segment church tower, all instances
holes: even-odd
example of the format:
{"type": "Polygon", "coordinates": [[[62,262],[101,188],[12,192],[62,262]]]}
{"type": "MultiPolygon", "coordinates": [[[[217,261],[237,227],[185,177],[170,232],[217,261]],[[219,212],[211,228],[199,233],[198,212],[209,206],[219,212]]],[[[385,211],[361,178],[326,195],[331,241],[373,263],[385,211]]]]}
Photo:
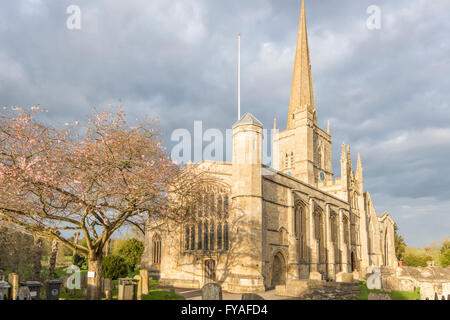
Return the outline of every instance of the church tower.
{"type": "Polygon", "coordinates": [[[314,186],[319,186],[333,180],[331,152],[331,142],[330,129],[328,128],[327,132],[319,128],[318,124],[312,77],[311,64],[308,41],[305,6],[305,1],[302,0],[302,4],[296,51],[289,109],[286,130],[275,134],[274,137],[274,145],[279,151],[278,158],[274,164],[274,168],[288,175],[314,186]]]}

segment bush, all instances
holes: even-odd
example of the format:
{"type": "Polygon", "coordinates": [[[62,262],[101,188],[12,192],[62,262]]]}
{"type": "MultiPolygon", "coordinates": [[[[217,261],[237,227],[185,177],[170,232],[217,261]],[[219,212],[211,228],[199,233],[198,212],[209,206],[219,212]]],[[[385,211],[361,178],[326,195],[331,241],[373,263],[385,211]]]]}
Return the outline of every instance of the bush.
{"type": "Polygon", "coordinates": [[[441,266],[445,268],[449,266],[450,266],[450,241],[445,241],[441,249],[440,260],[441,266]]]}
{"type": "Polygon", "coordinates": [[[433,260],[432,257],[428,256],[421,256],[413,254],[408,254],[404,256],[404,262],[405,262],[407,266],[414,267],[427,267],[427,261],[431,261],[433,260]]]}
{"type": "Polygon", "coordinates": [[[78,254],[74,254],[72,258],[72,264],[78,266],[80,269],[84,267],[87,267],[87,260],[85,256],[78,254]]]}
{"type": "Polygon", "coordinates": [[[109,256],[104,257],[103,262],[102,270],[104,279],[105,278],[109,278],[113,280],[117,280],[118,278],[122,278],[127,276],[128,274],[128,265],[123,257],[118,256],[114,255],[111,255],[109,256]]]}
{"type": "Polygon", "coordinates": [[[119,249],[118,253],[122,257],[123,257],[132,270],[133,272],[136,267],[136,266],[140,265],[141,259],[141,257],[144,251],[144,246],[142,242],[137,240],[137,239],[132,238],[125,241],[119,249]]]}

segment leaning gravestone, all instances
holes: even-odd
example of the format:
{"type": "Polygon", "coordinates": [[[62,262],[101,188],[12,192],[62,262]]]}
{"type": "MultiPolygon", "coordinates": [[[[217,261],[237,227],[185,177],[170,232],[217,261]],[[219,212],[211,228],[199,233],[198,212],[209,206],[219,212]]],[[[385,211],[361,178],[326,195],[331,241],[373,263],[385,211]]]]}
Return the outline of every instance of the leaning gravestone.
{"type": "Polygon", "coordinates": [[[17,300],[32,300],[32,298],[31,293],[29,288],[25,286],[21,286],[23,287],[20,287],[19,292],[18,290],[17,300]]]}
{"type": "Polygon", "coordinates": [[[202,287],[202,300],[223,300],[222,289],[220,285],[216,283],[209,283],[202,287]]]}
{"type": "Polygon", "coordinates": [[[265,300],[264,298],[259,295],[251,293],[245,293],[247,294],[242,294],[241,300],[265,300]]]}

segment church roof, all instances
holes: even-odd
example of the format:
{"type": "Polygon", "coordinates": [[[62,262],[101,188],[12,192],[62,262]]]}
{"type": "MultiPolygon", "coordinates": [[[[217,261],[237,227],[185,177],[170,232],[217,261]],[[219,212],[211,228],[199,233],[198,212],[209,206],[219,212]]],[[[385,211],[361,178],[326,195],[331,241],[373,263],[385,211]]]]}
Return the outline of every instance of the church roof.
{"type": "Polygon", "coordinates": [[[257,126],[263,128],[263,124],[250,113],[246,113],[242,118],[233,125],[233,129],[240,126],[248,125],[252,125],[257,126]]]}

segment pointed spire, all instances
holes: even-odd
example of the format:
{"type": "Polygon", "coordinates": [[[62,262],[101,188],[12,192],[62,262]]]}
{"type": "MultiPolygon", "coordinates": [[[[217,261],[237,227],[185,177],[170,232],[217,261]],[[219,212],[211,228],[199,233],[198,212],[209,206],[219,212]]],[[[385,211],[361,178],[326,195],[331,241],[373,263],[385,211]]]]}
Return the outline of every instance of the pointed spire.
{"type": "Polygon", "coordinates": [[[277,120],[278,119],[274,118],[274,130],[277,130],[277,120]]]}
{"type": "Polygon", "coordinates": [[[361,156],[359,152],[358,152],[357,167],[357,172],[362,171],[363,167],[362,169],[362,165],[361,156]]]}
{"type": "Polygon", "coordinates": [[[296,111],[301,108],[306,108],[313,113],[315,109],[314,93],[312,79],[311,67],[307,33],[307,29],[305,7],[305,2],[303,0],[298,34],[298,39],[296,51],[294,70],[290,101],[288,120],[287,129],[289,130],[294,128],[294,115],[296,111]]]}
{"type": "Polygon", "coordinates": [[[347,147],[347,154],[348,166],[350,169],[350,171],[354,170],[352,168],[353,165],[352,164],[351,149],[349,144],[347,147]]]}
{"type": "Polygon", "coordinates": [[[344,142],[342,144],[341,160],[341,161],[345,161],[347,158],[346,146],[344,142]]]}
{"type": "Polygon", "coordinates": [[[356,176],[357,180],[361,180],[362,178],[362,169],[363,171],[361,157],[359,152],[358,151],[357,165],[356,172],[356,176]]]}
{"type": "Polygon", "coordinates": [[[359,193],[360,192],[362,194],[364,190],[363,183],[363,170],[361,158],[360,153],[358,153],[357,167],[356,172],[356,179],[358,182],[359,193]]]}
{"type": "Polygon", "coordinates": [[[328,120],[327,133],[329,136],[331,133],[330,120],[328,120]]]}

